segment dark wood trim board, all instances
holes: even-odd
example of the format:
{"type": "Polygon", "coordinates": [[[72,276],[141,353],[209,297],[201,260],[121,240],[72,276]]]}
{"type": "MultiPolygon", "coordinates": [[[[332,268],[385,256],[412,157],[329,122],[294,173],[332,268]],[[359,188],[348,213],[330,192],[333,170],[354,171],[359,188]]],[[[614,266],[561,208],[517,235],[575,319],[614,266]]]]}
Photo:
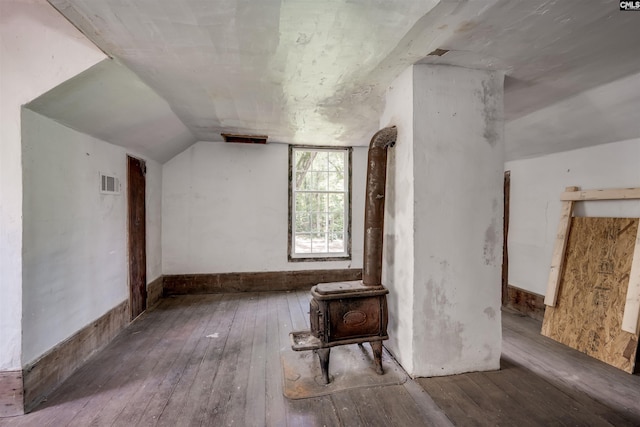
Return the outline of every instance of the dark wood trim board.
{"type": "Polygon", "coordinates": [[[332,270],[317,270],[233,273],[199,274],[165,275],[163,283],[164,295],[199,294],[210,293],[280,291],[309,289],[319,283],[360,280],[362,279],[362,269],[336,269],[332,270]]]}
{"type": "Polygon", "coordinates": [[[129,324],[130,315],[128,299],[126,300],[67,339],[57,345],[34,362],[27,365],[23,368],[24,390],[24,406],[25,412],[29,412],[42,401],[77,369],[85,363],[91,356],[104,347],[125,327],[129,324]]]}
{"type": "Polygon", "coordinates": [[[544,317],[545,308],[544,301],[544,296],[521,289],[511,285],[507,285],[507,298],[504,306],[535,319],[542,321],[544,317]]]}
{"type": "Polygon", "coordinates": [[[22,370],[16,371],[4,371],[0,372],[0,418],[21,415],[25,413],[24,409],[23,386],[23,379],[22,370]]]}

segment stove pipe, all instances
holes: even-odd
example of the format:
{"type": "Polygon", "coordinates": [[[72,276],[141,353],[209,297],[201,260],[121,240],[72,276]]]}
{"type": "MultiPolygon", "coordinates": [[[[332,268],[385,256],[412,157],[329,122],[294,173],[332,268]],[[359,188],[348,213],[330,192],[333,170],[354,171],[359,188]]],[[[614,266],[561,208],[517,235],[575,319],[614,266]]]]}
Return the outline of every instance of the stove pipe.
{"type": "Polygon", "coordinates": [[[366,189],[365,213],[364,248],[363,273],[363,285],[375,287],[382,286],[381,280],[382,270],[383,245],[385,192],[387,159],[387,148],[395,145],[397,134],[396,126],[381,129],[372,137],[368,153],[368,159],[366,189]]]}

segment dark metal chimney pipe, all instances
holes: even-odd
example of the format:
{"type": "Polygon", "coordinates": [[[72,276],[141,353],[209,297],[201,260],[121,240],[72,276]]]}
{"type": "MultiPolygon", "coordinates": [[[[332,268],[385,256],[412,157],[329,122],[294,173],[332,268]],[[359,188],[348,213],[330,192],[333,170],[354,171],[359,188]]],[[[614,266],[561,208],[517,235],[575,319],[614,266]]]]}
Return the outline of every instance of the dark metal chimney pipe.
{"type": "Polygon", "coordinates": [[[397,135],[397,128],[393,126],[380,130],[372,137],[368,153],[368,159],[366,189],[365,213],[364,248],[363,275],[363,286],[381,286],[383,247],[384,213],[387,158],[387,148],[395,144],[397,135]]]}

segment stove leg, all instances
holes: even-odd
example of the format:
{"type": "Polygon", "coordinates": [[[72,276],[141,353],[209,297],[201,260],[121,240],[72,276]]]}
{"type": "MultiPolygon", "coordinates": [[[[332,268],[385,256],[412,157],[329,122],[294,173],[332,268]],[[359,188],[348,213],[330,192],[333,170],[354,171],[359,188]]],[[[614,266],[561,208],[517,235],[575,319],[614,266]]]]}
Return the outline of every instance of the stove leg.
{"type": "Polygon", "coordinates": [[[320,360],[320,365],[324,382],[324,384],[330,384],[329,373],[329,366],[330,352],[330,348],[322,348],[316,350],[320,360]]]}
{"type": "Polygon", "coordinates": [[[372,341],[370,343],[373,353],[376,372],[381,375],[384,373],[382,366],[382,341],[372,341]]]}

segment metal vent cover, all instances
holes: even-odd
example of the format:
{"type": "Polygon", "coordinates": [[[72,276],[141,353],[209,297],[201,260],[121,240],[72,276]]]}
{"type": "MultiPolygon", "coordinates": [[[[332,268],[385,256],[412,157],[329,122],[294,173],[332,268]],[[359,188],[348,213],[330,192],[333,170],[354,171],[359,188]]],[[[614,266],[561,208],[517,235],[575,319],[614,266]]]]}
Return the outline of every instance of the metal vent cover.
{"type": "Polygon", "coordinates": [[[120,194],[120,184],[119,179],[115,175],[111,174],[107,174],[100,172],[99,174],[100,178],[99,183],[100,181],[100,193],[105,194],[120,194]]]}

